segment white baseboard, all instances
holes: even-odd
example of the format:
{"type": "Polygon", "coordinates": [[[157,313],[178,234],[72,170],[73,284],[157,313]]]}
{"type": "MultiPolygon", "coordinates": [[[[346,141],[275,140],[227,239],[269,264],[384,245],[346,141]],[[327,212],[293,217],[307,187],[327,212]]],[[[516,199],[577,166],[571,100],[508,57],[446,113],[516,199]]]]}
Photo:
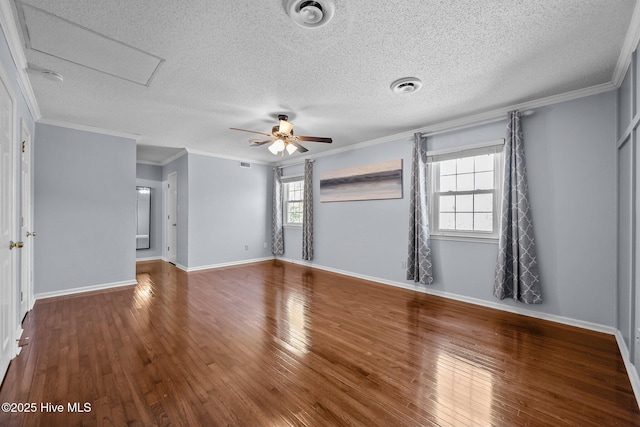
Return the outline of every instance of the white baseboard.
{"type": "Polygon", "coordinates": [[[638,371],[631,361],[629,351],[624,341],[624,339],[620,331],[616,329],[615,337],[630,381],[636,400],[640,407],[640,379],[638,375],[638,371]]]}
{"type": "Polygon", "coordinates": [[[56,297],[69,295],[93,291],[102,290],[126,286],[137,285],[137,279],[133,279],[131,280],[102,284],[56,291],[40,293],[35,294],[35,300],[38,300],[56,297]]]}
{"type": "Polygon", "coordinates": [[[224,267],[235,266],[245,264],[260,262],[275,259],[271,255],[270,257],[266,257],[250,259],[223,263],[208,265],[187,268],[182,266],[177,266],[181,269],[188,272],[192,272],[204,270],[220,268],[224,267]]]}
{"type": "Polygon", "coordinates": [[[164,260],[163,257],[159,256],[155,257],[150,257],[140,258],[136,258],[136,262],[153,261],[160,260],[164,260]]]}

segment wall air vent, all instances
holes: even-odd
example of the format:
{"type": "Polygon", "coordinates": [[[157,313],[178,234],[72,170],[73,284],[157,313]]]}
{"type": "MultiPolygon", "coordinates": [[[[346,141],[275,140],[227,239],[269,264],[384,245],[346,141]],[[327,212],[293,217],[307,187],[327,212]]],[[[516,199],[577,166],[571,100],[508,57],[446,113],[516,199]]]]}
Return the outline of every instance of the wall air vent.
{"type": "Polygon", "coordinates": [[[250,168],[251,166],[251,164],[247,162],[241,162],[240,165],[240,167],[246,168],[250,168]]]}

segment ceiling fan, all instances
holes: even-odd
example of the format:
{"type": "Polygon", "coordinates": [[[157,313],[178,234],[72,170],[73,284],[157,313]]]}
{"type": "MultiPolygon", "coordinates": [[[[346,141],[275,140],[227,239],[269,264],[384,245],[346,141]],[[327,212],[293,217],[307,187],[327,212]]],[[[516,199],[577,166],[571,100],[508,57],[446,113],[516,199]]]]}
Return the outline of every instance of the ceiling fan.
{"type": "Polygon", "coordinates": [[[297,141],[317,142],[326,143],[332,143],[332,138],[311,136],[295,135],[293,129],[294,124],[288,121],[288,115],[278,115],[279,125],[273,126],[270,134],[256,131],[237,128],[229,128],[235,130],[259,134],[269,137],[268,139],[250,139],[251,146],[260,146],[265,144],[272,143],[268,148],[274,155],[280,155],[284,156],[285,152],[290,155],[298,151],[302,153],[309,151],[297,141]]]}

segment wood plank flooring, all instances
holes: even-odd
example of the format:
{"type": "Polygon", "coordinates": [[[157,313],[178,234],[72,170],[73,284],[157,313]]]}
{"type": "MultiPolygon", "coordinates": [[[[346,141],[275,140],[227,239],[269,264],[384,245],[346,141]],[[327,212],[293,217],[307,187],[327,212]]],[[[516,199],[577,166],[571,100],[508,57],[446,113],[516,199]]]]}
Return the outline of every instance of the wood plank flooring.
{"type": "Polygon", "coordinates": [[[28,343],[10,367],[0,391],[0,402],[36,403],[35,413],[0,413],[1,426],[223,426],[613,426],[640,426],[640,414],[614,337],[286,263],[272,261],[186,274],[164,261],[138,263],[138,286],[38,301],[25,320],[23,341],[28,343]],[[67,404],[77,402],[90,404],[90,412],[70,412],[67,404]],[[42,403],[63,404],[63,412],[43,412],[42,403]]]}

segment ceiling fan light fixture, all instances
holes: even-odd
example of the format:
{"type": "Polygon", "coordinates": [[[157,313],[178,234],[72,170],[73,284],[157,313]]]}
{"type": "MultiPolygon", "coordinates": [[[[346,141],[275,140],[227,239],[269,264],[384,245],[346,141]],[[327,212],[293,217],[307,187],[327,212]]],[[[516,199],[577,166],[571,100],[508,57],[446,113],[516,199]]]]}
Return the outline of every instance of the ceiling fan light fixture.
{"type": "Polygon", "coordinates": [[[306,28],[317,28],[326,25],[333,17],[335,10],[335,5],[333,0],[321,0],[317,1],[307,0],[287,0],[286,9],[287,13],[296,24],[306,28]]]}
{"type": "Polygon", "coordinates": [[[272,154],[277,155],[282,152],[285,148],[285,142],[279,139],[272,144],[268,147],[269,150],[272,154]]]}
{"type": "Polygon", "coordinates": [[[286,135],[290,135],[292,132],[293,127],[293,123],[289,122],[285,120],[280,120],[279,123],[279,132],[280,132],[286,135]]]}
{"type": "Polygon", "coordinates": [[[287,153],[290,155],[292,155],[295,151],[296,153],[297,148],[296,146],[290,143],[291,144],[287,144],[286,149],[287,153]]]}
{"type": "Polygon", "coordinates": [[[406,94],[415,92],[419,90],[422,86],[422,81],[415,77],[407,77],[396,80],[392,83],[390,87],[393,92],[399,94],[406,94]]]}
{"type": "Polygon", "coordinates": [[[272,127],[271,134],[257,131],[239,128],[229,128],[232,130],[254,133],[266,136],[269,139],[250,139],[251,146],[262,146],[266,144],[270,144],[267,148],[272,154],[283,156],[286,154],[291,155],[297,152],[302,153],[310,151],[297,141],[309,142],[332,143],[332,138],[306,135],[295,135],[293,130],[294,124],[288,121],[288,115],[284,114],[278,114],[279,124],[272,127]]]}

